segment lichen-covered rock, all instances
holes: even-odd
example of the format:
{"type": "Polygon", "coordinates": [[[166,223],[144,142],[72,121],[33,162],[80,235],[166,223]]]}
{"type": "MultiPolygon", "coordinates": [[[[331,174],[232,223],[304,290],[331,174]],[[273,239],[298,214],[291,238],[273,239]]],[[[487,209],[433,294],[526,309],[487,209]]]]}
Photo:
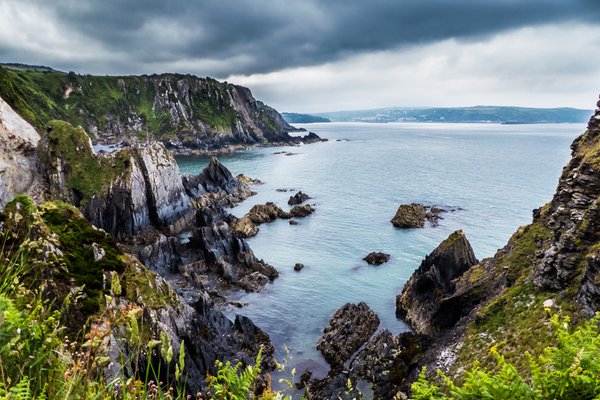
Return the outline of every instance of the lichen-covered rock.
{"type": "Polygon", "coordinates": [[[353,353],[357,351],[361,345],[368,341],[371,336],[376,330],[380,322],[379,317],[370,309],[366,303],[362,302],[358,304],[352,304],[348,303],[337,310],[329,321],[329,325],[324,329],[323,334],[317,343],[317,348],[332,368],[336,370],[341,369],[353,353]]]}
{"type": "Polygon", "coordinates": [[[367,256],[362,259],[368,263],[368,264],[377,266],[387,262],[390,258],[390,254],[385,253],[381,252],[372,252],[367,255],[367,256]]]}
{"type": "Polygon", "coordinates": [[[315,210],[311,205],[307,204],[303,204],[301,205],[297,205],[293,207],[290,211],[289,215],[293,218],[303,218],[315,212],[315,210]]]}
{"type": "Polygon", "coordinates": [[[441,309],[446,297],[452,294],[455,288],[452,281],[478,262],[473,252],[472,248],[465,235],[462,231],[455,231],[429,255],[424,260],[405,285],[401,293],[396,300],[396,312],[398,316],[404,317],[417,333],[433,334],[442,329],[448,328],[462,316],[462,310],[446,310],[450,314],[438,315],[441,309]]]}

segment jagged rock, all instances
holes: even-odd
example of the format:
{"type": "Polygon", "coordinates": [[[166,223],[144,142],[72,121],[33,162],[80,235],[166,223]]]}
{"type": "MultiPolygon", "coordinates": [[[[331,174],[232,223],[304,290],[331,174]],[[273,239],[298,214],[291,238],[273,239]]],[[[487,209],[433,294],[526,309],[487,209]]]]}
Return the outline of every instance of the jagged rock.
{"type": "Polygon", "coordinates": [[[356,355],[349,366],[351,374],[373,383],[374,399],[387,399],[390,395],[402,391],[406,392],[409,388],[407,382],[408,378],[418,370],[418,360],[429,341],[427,337],[409,332],[402,333],[398,336],[394,336],[386,328],[373,336],[365,346],[356,355]]]}
{"type": "Polygon", "coordinates": [[[4,207],[6,203],[14,198],[18,194],[28,194],[39,198],[37,192],[41,185],[41,175],[37,168],[37,157],[35,153],[40,137],[34,128],[14,111],[4,100],[0,97],[0,210],[4,207]]]}
{"type": "Polygon", "coordinates": [[[386,253],[378,252],[372,252],[367,255],[367,256],[362,259],[368,263],[368,264],[377,266],[387,262],[390,258],[390,255],[386,253]]]}
{"type": "Polygon", "coordinates": [[[274,203],[270,202],[265,203],[267,204],[259,204],[252,207],[246,216],[251,221],[256,224],[260,224],[273,221],[278,218],[289,219],[289,214],[285,212],[278,206],[274,203]]]}
{"type": "Polygon", "coordinates": [[[415,203],[407,204],[400,205],[395,215],[391,221],[394,226],[400,228],[423,228],[426,220],[430,222],[432,226],[437,226],[438,222],[441,218],[440,214],[446,211],[446,210],[437,207],[427,206],[415,203]]]}
{"type": "Polygon", "coordinates": [[[289,198],[288,203],[290,205],[296,205],[301,204],[307,200],[311,198],[311,197],[301,191],[300,191],[295,194],[289,198]]]}
{"type": "Polygon", "coordinates": [[[293,207],[290,211],[289,215],[293,218],[303,218],[315,212],[314,208],[308,204],[305,204],[301,205],[297,205],[293,207]]]}
{"type": "Polygon", "coordinates": [[[300,263],[296,263],[294,266],[294,271],[298,272],[302,270],[304,268],[304,264],[300,263]]]}
{"type": "Polygon", "coordinates": [[[417,333],[434,334],[440,330],[449,328],[462,316],[464,311],[459,309],[453,310],[444,307],[445,315],[439,314],[445,299],[452,294],[455,288],[453,281],[478,262],[473,252],[472,248],[465,235],[462,231],[455,231],[429,255],[424,260],[405,285],[401,293],[396,300],[396,312],[399,317],[404,317],[417,333]]]}
{"type": "Polygon", "coordinates": [[[257,235],[259,229],[252,221],[248,216],[244,216],[243,218],[235,219],[230,222],[230,226],[234,234],[239,237],[244,238],[252,237],[257,235]]]}
{"type": "Polygon", "coordinates": [[[333,369],[341,369],[352,354],[358,350],[361,345],[365,343],[376,330],[379,325],[380,321],[377,315],[370,309],[366,303],[362,302],[358,304],[352,304],[348,303],[336,311],[330,320],[328,326],[324,329],[323,334],[317,343],[317,348],[333,369]]]}

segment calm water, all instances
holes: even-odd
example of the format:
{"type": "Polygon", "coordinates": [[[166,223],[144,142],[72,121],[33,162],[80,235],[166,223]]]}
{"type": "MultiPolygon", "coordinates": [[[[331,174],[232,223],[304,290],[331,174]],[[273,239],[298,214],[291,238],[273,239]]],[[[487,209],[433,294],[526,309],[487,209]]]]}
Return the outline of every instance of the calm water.
{"type": "MultiPolygon", "coordinates": [[[[449,124],[394,124],[330,123],[304,126],[331,141],[298,147],[256,149],[219,158],[235,174],[242,173],[265,182],[253,189],[259,193],[232,210],[233,215],[242,216],[255,204],[273,201],[286,210],[290,193],[276,192],[278,188],[297,188],[313,197],[317,212],[293,226],[282,220],[260,226],[259,236],[248,240],[255,254],[277,268],[282,274],[260,294],[236,294],[237,299],[249,304],[241,310],[227,310],[232,315],[236,312],[249,316],[255,323],[269,333],[280,354],[284,345],[290,348],[293,363],[300,370],[309,365],[321,373],[325,372],[324,362],[315,348],[316,342],[334,311],[347,302],[365,301],[379,315],[383,326],[396,333],[409,329],[395,317],[395,297],[420,261],[454,230],[464,229],[479,259],[493,255],[518,227],[531,222],[531,210],[550,200],[562,168],[569,159],[569,143],[585,129],[583,124],[537,125],[449,124]],[[413,230],[398,230],[389,223],[399,204],[411,202],[442,206],[460,207],[465,210],[445,214],[438,227],[413,230]],[[389,262],[378,267],[369,266],[361,259],[372,251],[383,251],[393,255],[389,262]],[[291,269],[296,262],[306,264],[305,269],[298,273],[291,269]],[[290,151],[296,155],[273,154],[280,151],[290,151]]],[[[204,157],[178,158],[182,173],[198,173],[209,161],[204,157]]]]}

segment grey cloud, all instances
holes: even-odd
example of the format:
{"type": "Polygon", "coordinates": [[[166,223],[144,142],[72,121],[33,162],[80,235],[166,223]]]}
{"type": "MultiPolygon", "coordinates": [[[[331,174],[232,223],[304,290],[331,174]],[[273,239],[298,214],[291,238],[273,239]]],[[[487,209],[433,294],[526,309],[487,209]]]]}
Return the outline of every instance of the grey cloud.
{"type": "MultiPolygon", "coordinates": [[[[69,56],[39,56],[39,63],[50,62],[83,72],[130,73],[147,72],[144,64],[167,66],[183,59],[199,66],[209,65],[208,61],[233,60],[229,62],[214,62],[210,71],[181,71],[225,77],[231,74],[265,73],[289,67],[316,65],[363,52],[393,49],[451,38],[468,40],[523,26],[569,21],[597,21],[600,16],[600,7],[595,0],[564,1],[552,0],[505,0],[483,1],[459,0],[372,0],[368,1],[336,0],[325,1],[241,0],[157,0],[135,1],[111,0],[63,0],[52,2],[41,0],[26,0],[22,2],[45,10],[48,20],[67,34],[77,34],[85,39],[73,42],[73,53],[69,56]],[[87,40],[103,48],[90,68],[90,60],[77,58],[77,48],[85,46],[87,40]]],[[[1,40],[0,55],[6,61],[24,61],[7,58],[20,55],[30,60],[36,60],[35,50],[28,53],[19,50],[19,43],[7,44],[8,40],[1,40]]],[[[24,25],[22,29],[35,31],[36,27],[24,25]]]]}

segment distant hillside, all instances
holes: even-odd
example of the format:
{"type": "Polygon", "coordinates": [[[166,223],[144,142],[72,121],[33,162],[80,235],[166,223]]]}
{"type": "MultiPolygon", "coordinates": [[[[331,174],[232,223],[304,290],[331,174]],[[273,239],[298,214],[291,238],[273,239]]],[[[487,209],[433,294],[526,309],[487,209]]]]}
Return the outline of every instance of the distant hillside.
{"type": "Polygon", "coordinates": [[[327,118],[335,122],[346,122],[350,121],[363,122],[483,122],[515,124],[548,123],[579,123],[586,122],[592,114],[592,110],[587,110],[571,108],[534,108],[495,106],[477,106],[473,107],[441,108],[389,108],[368,110],[321,113],[316,115],[327,118]]]}
{"type": "Polygon", "coordinates": [[[331,122],[330,119],[319,116],[307,114],[291,113],[285,112],[281,114],[285,121],[292,124],[295,123],[322,123],[331,122]]]}
{"type": "Polygon", "coordinates": [[[115,143],[125,140],[131,142],[153,140],[162,141],[173,149],[190,149],[211,150],[234,144],[290,143],[299,140],[286,133],[297,129],[288,124],[277,111],[254,98],[248,88],[194,75],[170,74],[131,76],[94,76],[60,72],[48,67],[17,64],[2,64],[0,68],[0,96],[17,112],[42,132],[50,120],[64,120],[75,126],[82,126],[95,142],[115,143]]]}

